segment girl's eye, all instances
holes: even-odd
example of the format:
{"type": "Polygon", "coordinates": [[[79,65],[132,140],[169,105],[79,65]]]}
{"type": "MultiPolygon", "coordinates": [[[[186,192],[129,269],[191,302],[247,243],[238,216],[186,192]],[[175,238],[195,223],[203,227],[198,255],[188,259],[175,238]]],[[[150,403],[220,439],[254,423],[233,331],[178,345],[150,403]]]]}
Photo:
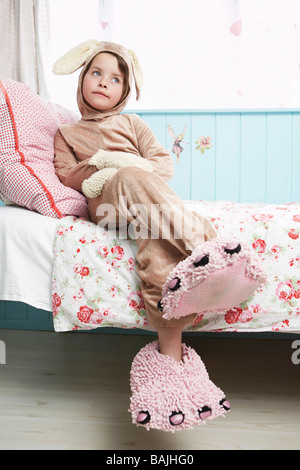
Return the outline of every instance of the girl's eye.
{"type": "Polygon", "coordinates": [[[111,80],[115,83],[119,83],[119,79],[116,77],[115,77],[111,80]]]}
{"type": "Polygon", "coordinates": [[[100,72],[98,71],[94,71],[93,74],[95,76],[100,76],[100,72]]]}

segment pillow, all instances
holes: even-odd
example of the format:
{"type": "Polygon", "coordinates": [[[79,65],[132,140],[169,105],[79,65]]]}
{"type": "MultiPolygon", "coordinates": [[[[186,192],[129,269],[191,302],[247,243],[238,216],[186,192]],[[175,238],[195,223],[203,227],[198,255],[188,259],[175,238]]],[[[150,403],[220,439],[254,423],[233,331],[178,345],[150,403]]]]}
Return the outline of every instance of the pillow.
{"type": "Polygon", "coordinates": [[[50,217],[59,218],[70,215],[89,218],[86,199],[82,194],[63,185],[55,174],[53,162],[54,156],[54,138],[57,130],[61,125],[74,122],[79,118],[70,111],[62,107],[45,101],[26,85],[8,79],[0,80],[0,197],[4,204],[16,204],[50,217]]]}

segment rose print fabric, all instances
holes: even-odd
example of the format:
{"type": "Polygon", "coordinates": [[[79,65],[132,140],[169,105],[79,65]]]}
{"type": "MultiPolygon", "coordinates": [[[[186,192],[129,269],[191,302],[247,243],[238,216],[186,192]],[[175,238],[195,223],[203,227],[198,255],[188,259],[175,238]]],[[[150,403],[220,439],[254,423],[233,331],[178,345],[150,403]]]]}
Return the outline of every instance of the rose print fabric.
{"type": "Polygon", "coordinates": [[[230,236],[250,244],[261,258],[268,275],[268,281],[266,285],[236,309],[230,310],[225,314],[212,314],[198,317],[197,322],[192,329],[203,331],[222,331],[253,332],[284,331],[295,332],[300,331],[300,221],[300,203],[293,203],[282,205],[259,203],[254,204],[220,201],[216,202],[202,202],[198,204],[191,204],[194,210],[201,210],[203,215],[209,218],[219,237],[230,236]]]}
{"type": "MultiPolygon", "coordinates": [[[[54,242],[53,299],[54,327],[56,331],[87,330],[108,326],[153,330],[148,322],[140,289],[140,282],[136,272],[136,243],[129,239],[118,240],[115,235],[85,220],[72,217],[66,217],[60,221],[54,242]]],[[[292,203],[284,205],[268,204],[249,204],[220,201],[214,202],[198,201],[186,202],[188,206],[209,219],[221,238],[230,236],[250,244],[261,258],[268,273],[268,281],[265,287],[260,290],[237,308],[228,311],[224,314],[211,313],[199,316],[193,326],[186,328],[190,331],[207,331],[266,332],[278,331],[295,332],[300,331],[300,203],[292,203]]]]}
{"type": "Polygon", "coordinates": [[[136,246],[135,241],[128,239],[117,240],[113,236],[112,232],[108,232],[96,225],[83,219],[72,217],[65,217],[58,227],[54,243],[54,265],[52,283],[54,327],[56,331],[83,330],[89,330],[106,326],[115,327],[151,329],[146,317],[143,300],[140,289],[140,282],[135,267],[135,260],[136,246]]]}

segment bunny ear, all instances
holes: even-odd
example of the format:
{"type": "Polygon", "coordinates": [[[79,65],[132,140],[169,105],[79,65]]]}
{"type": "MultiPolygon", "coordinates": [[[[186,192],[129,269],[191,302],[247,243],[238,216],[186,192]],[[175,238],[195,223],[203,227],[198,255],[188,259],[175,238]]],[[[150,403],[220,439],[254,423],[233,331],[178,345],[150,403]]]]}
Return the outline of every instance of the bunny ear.
{"type": "Polygon", "coordinates": [[[143,73],[139,62],[136,53],[132,50],[128,49],[129,53],[131,57],[133,68],[133,73],[135,81],[136,93],[136,99],[139,100],[142,87],[143,83],[143,73]]]}
{"type": "Polygon", "coordinates": [[[53,69],[53,73],[57,75],[65,75],[70,74],[74,72],[84,64],[86,60],[95,49],[98,48],[101,43],[97,40],[91,39],[80,44],[72,49],[55,62],[53,69]]]}

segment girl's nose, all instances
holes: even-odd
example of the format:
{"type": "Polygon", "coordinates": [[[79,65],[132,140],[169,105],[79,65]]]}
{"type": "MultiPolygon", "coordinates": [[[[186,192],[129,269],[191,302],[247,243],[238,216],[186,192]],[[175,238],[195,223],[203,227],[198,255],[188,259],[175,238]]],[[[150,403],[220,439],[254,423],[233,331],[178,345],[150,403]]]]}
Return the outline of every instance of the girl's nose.
{"type": "Polygon", "coordinates": [[[106,80],[102,77],[99,81],[98,86],[102,87],[103,88],[107,88],[107,84],[106,80]]]}

